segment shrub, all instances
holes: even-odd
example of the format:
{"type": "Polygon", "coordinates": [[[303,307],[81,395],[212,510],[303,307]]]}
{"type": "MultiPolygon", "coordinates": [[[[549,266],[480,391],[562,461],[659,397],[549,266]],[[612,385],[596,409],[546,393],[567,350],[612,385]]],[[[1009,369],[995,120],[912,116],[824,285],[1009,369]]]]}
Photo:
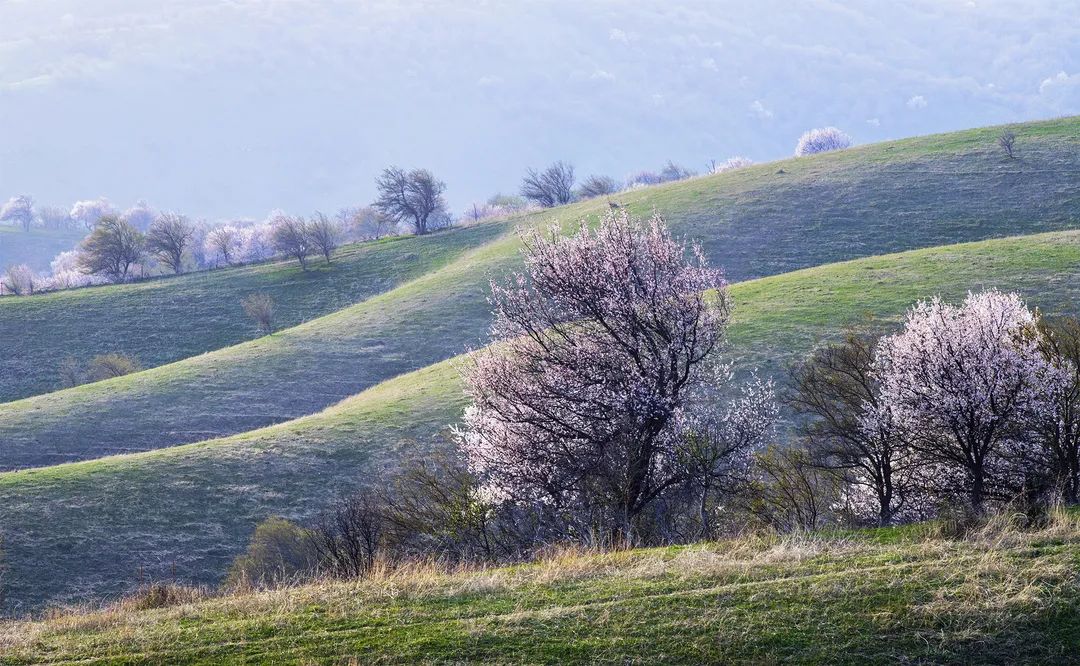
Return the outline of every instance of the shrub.
{"type": "Polygon", "coordinates": [[[6,276],[3,278],[2,285],[7,291],[20,296],[32,294],[35,289],[35,285],[37,278],[33,270],[24,264],[9,267],[6,276]]]}
{"type": "Polygon", "coordinates": [[[796,157],[849,148],[852,144],[851,136],[834,127],[810,129],[800,137],[795,150],[796,157]]]}
{"type": "Polygon", "coordinates": [[[254,293],[242,299],[241,304],[244,311],[256,324],[260,331],[268,334],[272,332],[273,328],[274,305],[272,297],[268,294],[264,293],[254,293]]]}
{"type": "Polygon", "coordinates": [[[313,541],[313,532],[283,518],[274,516],[264,520],[258,524],[245,551],[234,560],[226,577],[225,586],[229,588],[260,587],[272,587],[310,577],[315,573],[318,563],[318,554],[313,541]]]}
{"type": "Polygon", "coordinates": [[[696,172],[686,167],[677,164],[669,160],[662,169],[659,175],[662,182],[671,182],[683,180],[696,176],[696,172]]]}
{"type": "Polygon", "coordinates": [[[619,186],[613,178],[607,176],[591,175],[582,184],[579,189],[578,197],[584,199],[613,194],[619,191],[619,186]]]}
{"type": "Polygon", "coordinates": [[[1013,132],[1006,130],[998,137],[998,144],[1005,152],[1009,158],[1015,158],[1015,148],[1016,136],[1013,132]]]}
{"type": "Polygon", "coordinates": [[[93,357],[88,366],[87,375],[90,381],[99,381],[129,374],[139,371],[140,367],[137,361],[131,356],[121,353],[108,353],[93,357]]]}
{"type": "Polygon", "coordinates": [[[739,156],[735,156],[713,166],[713,173],[722,173],[754,165],[754,161],[748,158],[739,156]]]}

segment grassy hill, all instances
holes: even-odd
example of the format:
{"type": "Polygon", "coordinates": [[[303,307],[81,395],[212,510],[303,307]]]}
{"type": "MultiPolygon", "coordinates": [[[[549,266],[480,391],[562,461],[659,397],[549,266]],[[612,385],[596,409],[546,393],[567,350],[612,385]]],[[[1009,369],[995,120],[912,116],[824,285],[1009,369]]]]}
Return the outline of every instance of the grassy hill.
{"type": "Polygon", "coordinates": [[[143,611],[134,604],[40,621],[0,624],[0,662],[11,664],[50,663],[472,663],[780,663],[841,664],[952,663],[977,664],[1075,663],[1080,652],[1080,585],[1074,571],[1080,558],[1080,528],[1075,517],[1063,516],[1047,528],[1030,533],[996,525],[961,539],[946,539],[927,526],[783,539],[760,537],[688,547],[631,551],[604,555],[559,555],[533,565],[445,574],[420,569],[361,582],[333,583],[198,601],[143,611]]]}
{"type": "MultiPolygon", "coordinates": [[[[346,308],[281,333],[119,379],[0,406],[0,470],[33,466],[174,445],[242,432],[317,411],[388,378],[449,357],[480,341],[487,330],[488,310],[482,296],[487,278],[518,266],[517,240],[509,228],[580,219],[606,210],[607,202],[595,200],[476,230],[449,232],[432,242],[461,243],[460,251],[434,270],[346,308]],[[456,240],[467,234],[491,234],[482,245],[456,240]]],[[[1021,158],[1010,161],[996,146],[993,128],[866,146],[837,153],[795,159],[619,195],[618,200],[640,214],[663,211],[676,232],[701,239],[711,257],[737,280],[886,251],[1080,225],[1080,118],[1017,126],[1021,158]]],[[[183,305],[168,305],[173,315],[152,320],[154,327],[192,319],[205,329],[200,342],[182,353],[226,342],[214,326],[249,328],[236,307],[212,321],[182,315],[183,305]]],[[[82,300],[104,293],[99,312],[107,312],[142,284],[71,293],[69,312],[82,300]]],[[[62,357],[58,349],[27,351],[36,360],[16,376],[52,370],[62,357]]],[[[183,279],[160,282],[161,303],[182,302],[183,279]]],[[[0,303],[0,332],[24,325],[28,318],[0,303]]],[[[134,334],[122,326],[110,330],[109,343],[119,347],[134,334]]],[[[37,337],[22,329],[9,336],[35,347],[37,337]]],[[[38,320],[53,317],[56,311],[43,298],[38,320]]],[[[139,339],[166,335],[142,329],[139,339]]]]}
{"type": "MultiPolygon", "coordinates": [[[[463,403],[458,376],[448,361],[376,385],[318,414],[268,428],[196,444],[0,475],[0,528],[5,536],[8,608],[30,608],[47,599],[61,600],[118,593],[142,577],[175,577],[203,583],[217,582],[258,521],[273,513],[303,519],[327,505],[340,492],[356,486],[403,455],[423,455],[441,429],[458,420],[463,403]]],[[[755,366],[775,375],[842,326],[872,313],[883,327],[900,317],[912,300],[938,294],[957,300],[968,290],[994,286],[1019,290],[1044,311],[1076,313],[1080,287],[1080,232],[1064,232],[927,249],[824,266],[733,285],[735,317],[731,332],[733,353],[743,369],[755,366]]]]}
{"type": "Polygon", "coordinates": [[[4,272],[10,265],[26,264],[37,272],[48,272],[52,260],[61,252],[73,249],[83,238],[87,232],[78,230],[56,230],[33,228],[29,231],[5,223],[0,225],[0,272],[4,272]]]}
{"type": "Polygon", "coordinates": [[[349,245],[338,250],[331,265],[313,259],[310,271],[302,271],[294,260],[199,272],[131,284],[62,291],[25,298],[0,299],[0,331],[8,341],[10,353],[0,357],[0,402],[60,389],[59,366],[70,355],[83,362],[101,353],[120,352],[132,355],[145,367],[153,367],[260,337],[257,327],[244,313],[239,301],[250,293],[265,292],[274,298],[276,327],[287,328],[336,311],[442,267],[469,249],[477,247],[506,231],[508,224],[487,224],[424,237],[402,237],[349,245]]]}

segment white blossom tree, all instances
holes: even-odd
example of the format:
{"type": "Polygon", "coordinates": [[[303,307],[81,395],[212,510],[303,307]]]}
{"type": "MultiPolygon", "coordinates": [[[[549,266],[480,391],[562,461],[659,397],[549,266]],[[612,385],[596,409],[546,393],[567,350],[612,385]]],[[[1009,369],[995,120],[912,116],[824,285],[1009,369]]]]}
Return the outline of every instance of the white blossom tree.
{"type": "Polygon", "coordinates": [[[474,473],[484,480],[490,497],[547,506],[554,514],[584,516],[585,528],[601,528],[617,541],[633,540],[639,516],[661,495],[689,481],[691,471],[679,461],[683,449],[678,415],[693,407],[687,398],[703,385],[705,363],[720,346],[730,310],[726,286],[719,270],[709,267],[699,247],[675,242],[658,216],[643,224],[623,212],[608,215],[593,232],[584,225],[573,236],[563,238],[555,227],[549,234],[534,233],[524,239],[526,274],[515,274],[506,284],[491,284],[495,320],[491,331],[498,343],[473,354],[463,370],[472,403],[457,436],[474,473]]]}
{"type": "Polygon", "coordinates": [[[20,195],[11,198],[0,207],[0,221],[6,221],[13,222],[19,226],[25,231],[29,231],[33,223],[35,216],[32,197],[25,195],[20,195]]]}
{"type": "Polygon", "coordinates": [[[812,129],[804,133],[798,141],[795,151],[795,156],[801,156],[850,148],[852,144],[851,136],[834,127],[812,129]]]}
{"type": "Polygon", "coordinates": [[[961,306],[951,306],[937,298],[916,304],[910,311],[902,331],[882,339],[874,362],[881,381],[881,402],[900,423],[926,461],[956,471],[963,491],[975,512],[981,512],[988,499],[1008,499],[1011,450],[1022,440],[1023,421],[1028,414],[1053,410],[1051,398],[1057,375],[1039,352],[1036,333],[1037,315],[1027,308],[1018,295],[992,290],[969,295],[961,306]]]}
{"type": "Polygon", "coordinates": [[[712,171],[714,173],[721,173],[739,169],[754,165],[754,161],[748,158],[739,156],[734,156],[720,163],[714,165],[712,171]]]}
{"type": "Polygon", "coordinates": [[[231,265],[239,256],[241,249],[241,235],[238,229],[231,225],[223,225],[212,229],[207,233],[204,243],[204,254],[210,260],[218,264],[231,265]]]}
{"type": "Polygon", "coordinates": [[[73,206],[70,212],[70,217],[77,222],[81,223],[89,230],[93,230],[98,221],[103,217],[115,215],[116,211],[106,198],[101,197],[97,199],[78,201],[73,206]]]}

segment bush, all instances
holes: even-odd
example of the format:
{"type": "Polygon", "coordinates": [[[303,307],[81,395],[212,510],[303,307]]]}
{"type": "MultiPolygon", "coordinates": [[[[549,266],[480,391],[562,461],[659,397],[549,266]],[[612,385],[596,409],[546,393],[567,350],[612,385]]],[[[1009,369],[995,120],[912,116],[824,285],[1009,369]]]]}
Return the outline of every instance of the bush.
{"type": "Polygon", "coordinates": [[[713,169],[713,173],[722,173],[754,165],[754,161],[748,158],[738,156],[734,156],[721,163],[714,165],[713,169]]]}
{"type": "Polygon", "coordinates": [[[244,311],[257,325],[260,331],[268,334],[272,332],[273,328],[274,305],[271,295],[264,293],[255,293],[246,297],[241,300],[241,304],[244,311]]]}
{"type": "Polygon", "coordinates": [[[852,144],[851,136],[834,127],[812,129],[806,132],[800,137],[795,150],[795,156],[802,156],[849,148],[852,144]]]}
{"type": "Polygon", "coordinates": [[[273,516],[258,524],[245,551],[234,560],[226,577],[225,586],[229,588],[262,587],[271,587],[312,576],[317,568],[318,560],[312,532],[284,518],[273,516]]]}
{"type": "Polygon", "coordinates": [[[33,293],[35,288],[36,277],[33,270],[24,264],[9,267],[7,273],[2,282],[3,289],[15,295],[29,295],[33,293]]]}
{"type": "Polygon", "coordinates": [[[134,373],[141,369],[137,361],[132,357],[122,353],[109,353],[93,357],[89,363],[87,375],[90,381],[99,381],[134,373]]]}

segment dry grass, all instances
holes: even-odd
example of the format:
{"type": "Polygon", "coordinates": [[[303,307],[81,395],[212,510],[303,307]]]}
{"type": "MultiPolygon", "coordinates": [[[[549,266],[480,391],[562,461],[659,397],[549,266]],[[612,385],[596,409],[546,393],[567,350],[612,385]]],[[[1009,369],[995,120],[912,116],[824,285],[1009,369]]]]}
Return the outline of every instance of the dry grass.
{"type": "Polygon", "coordinates": [[[505,567],[452,567],[433,561],[377,566],[371,577],[360,581],[330,581],[274,590],[257,590],[207,597],[204,591],[181,588],[150,589],[107,607],[71,609],[35,620],[0,624],[0,651],[10,663],[61,661],[95,656],[120,661],[139,655],[152,661],[181,662],[248,660],[257,663],[302,663],[313,661],[438,661],[446,659],[543,662],[577,658],[667,660],[724,657],[734,661],[875,663],[909,655],[928,662],[959,660],[988,664],[1011,649],[1017,663],[1060,655],[1080,638],[1069,633],[1079,623],[1080,585],[1075,574],[1080,557],[1080,516],[1060,511],[1038,529],[1023,529],[1015,516],[996,518],[959,540],[936,536],[933,529],[906,532],[898,540],[889,529],[836,535],[751,535],[726,541],[682,547],[600,553],[572,548],[551,549],[534,563],[505,567]],[[653,644],[622,643],[623,631],[649,632],[653,644]]]}

